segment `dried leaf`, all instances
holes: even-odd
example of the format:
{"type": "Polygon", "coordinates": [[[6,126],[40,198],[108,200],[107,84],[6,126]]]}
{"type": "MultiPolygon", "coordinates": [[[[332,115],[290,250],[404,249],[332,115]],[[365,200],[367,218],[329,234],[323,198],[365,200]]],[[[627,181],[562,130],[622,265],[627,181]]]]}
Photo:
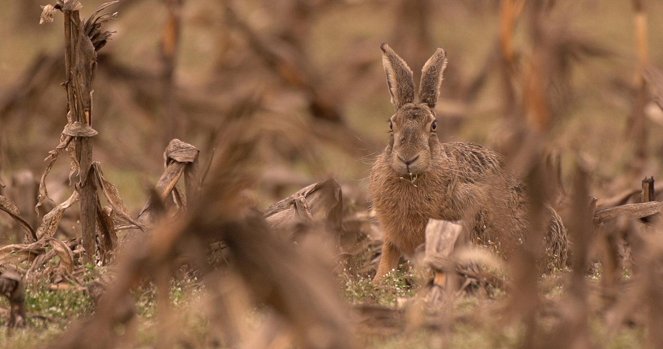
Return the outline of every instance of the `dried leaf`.
{"type": "Polygon", "coordinates": [[[39,185],[39,189],[38,202],[36,206],[37,209],[42,206],[44,202],[49,201],[53,201],[49,198],[46,183],[46,179],[58,157],[62,150],[66,148],[70,143],[74,137],[62,135],[59,143],[56,148],[50,151],[48,156],[44,160],[48,163],[44,172],[41,177],[39,185]]]}
{"type": "MultiPolygon", "coordinates": [[[[101,240],[99,244],[99,248],[102,262],[106,263],[110,262],[110,257],[114,248],[117,244],[117,238],[116,229],[112,218],[111,217],[112,209],[109,207],[103,210],[99,204],[97,207],[97,221],[99,230],[101,234],[101,240]]],[[[140,225],[138,228],[143,229],[140,225]]]]}
{"type": "Polygon", "coordinates": [[[63,242],[59,240],[50,238],[49,237],[48,241],[51,246],[56,253],[60,260],[60,264],[66,273],[72,273],[74,269],[74,260],[73,253],[69,247],[63,242]]]}
{"type": "Polygon", "coordinates": [[[174,161],[182,163],[192,163],[196,161],[199,153],[199,150],[194,146],[190,144],[183,142],[178,139],[172,139],[169,143],[164,153],[164,166],[167,167],[170,162],[174,161]]]}
{"type": "Polygon", "coordinates": [[[61,220],[64,214],[64,211],[72,205],[78,200],[79,196],[78,192],[73,192],[71,196],[65,201],[55,207],[48,213],[44,216],[40,225],[36,233],[37,238],[41,239],[45,237],[52,238],[55,234],[61,220]]]}
{"type": "Polygon", "coordinates": [[[95,11],[84,23],[84,31],[86,35],[90,40],[95,50],[98,51],[105,46],[108,40],[113,33],[109,31],[103,30],[101,28],[103,24],[117,17],[117,12],[109,13],[102,13],[109,7],[119,3],[119,0],[104,3],[98,7],[95,11]]]}
{"type": "Polygon", "coordinates": [[[342,227],[341,223],[343,206],[342,195],[340,186],[333,178],[328,180],[310,185],[298,191],[294,194],[272,205],[266,210],[265,217],[267,221],[273,229],[289,234],[289,238],[294,238],[302,227],[313,223],[324,223],[329,230],[334,231],[340,231],[342,227]]]}
{"type": "Polygon", "coordinates": [[[39,24],[48,23],[52,23],[54,19],[55,7],[50,4],[46,4],[48,5],[40,6],[42,8],[42,12],[40,16],[39,24]]]}
{"type": "Polygon", "coordinates": [[[113,212],[128,222],[138,226],[142,231],[145,228],[137,221],[130,216],[127,212],[128,211],[116,187],[104,177],[100,164],[96,162],[92,164],[92,169],[105,197],[113,209],[113,212]]]}
{"type": "Polygon", "coordinates": [[[25,274],[27,279],[31,279],[31,276],[35,270],[37,270],[45,264],[54,257],[56,256],[56,252],[52,249],[44,253],[47,243],[42,244],[43,248],[39,252],[41,253],[34,260],[25,274]]]}

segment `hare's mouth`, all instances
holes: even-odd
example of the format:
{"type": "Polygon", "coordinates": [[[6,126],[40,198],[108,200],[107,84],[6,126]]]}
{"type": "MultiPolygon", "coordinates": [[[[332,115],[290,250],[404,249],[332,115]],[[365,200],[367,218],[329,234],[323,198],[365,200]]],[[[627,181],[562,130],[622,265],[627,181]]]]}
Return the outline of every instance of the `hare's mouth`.
{"type": "Polygon", "coordinates": [[[418,178],[418,174],[409,173],[405,176],[400,176],[399,178],[402,180],[408,181],[409,182],[416,187],[417,187],[416,181],[418,178]]]}
{"type": "Polygon", "coordinates": [[[426,157],[421,157],[418,155],[407,157],[401,156],[400,154],[396,154],[392,160],[392,167],[399,176],[407,179],[411,181],[416,181],[416,177],[420,175],[427,168],[427,164],[426,157]]]}

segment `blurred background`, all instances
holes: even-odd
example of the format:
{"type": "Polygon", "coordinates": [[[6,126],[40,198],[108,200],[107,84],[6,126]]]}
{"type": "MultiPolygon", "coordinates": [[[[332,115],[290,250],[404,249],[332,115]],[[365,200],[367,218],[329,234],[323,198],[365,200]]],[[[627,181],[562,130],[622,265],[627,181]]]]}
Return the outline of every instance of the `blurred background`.
{"type": "MultiPolygon", "coordinates": [[[[579,151],[593,168],[593,192],[605,197],[637,185],[644,174],[659,177],[663,141],[655,136],[663,124],[663,114],[656,103],[661,81],[657,67],[663,67],[663,46],[658,44],[663,27],[663,3],[624,0],[540,1],[529,7],[519,0],[490,1],[420,0],[315,0],[243,1],[125,0],[115,6],[119,16],[108,25],[115,33],[99,54],[94,91],[93,127],[100,132],[94,140],[94,158],[102,163],[107,178],[117,185],[130,210],[141,206],[148,183],[154,183],[163,166],[162,151],[172,137],[196,145],[201,151],[202,165],[209,162],[223,125],[232,118],[249,118],[260,135],[262,185],[257,196],[264,205],[322,177],[333,176],[364,205],[365,180],[374,157],[387,142],[387,121],[392,113],[378,46],[385,41],[409,63],[418,82],[420,68],[438,46],[447,50],[449,62],[438,107],[441,139],[472,141],[498,148],[519,127],[535,128],[561,158],[563,176],[567,175],[567,153],[579,151]]],[[[54,23],[38,25],[41,1],[25,0],[8,3],[0,15],[0,178],[7,184],[24,169],[38,176],[45,169],[44,157],[56,146],[66,119],[63,52],[62,17],[57,15],[54,23]]],[[[58,202],[58,185],[66,189],[67,162],[60,161],[51,178],[51,191],[58,202]]],[[[85,0],[82,15],[86,18],[102,1],[85,0]]]]}
{"type": "MultiPolygon", "coordinates": [[[[276,338],[272,347],[284,347],[279,338],[284,322],[302,342],[330,339],[314,348],[333,347],[333,340],[351,341],[349,333],[364,325],[382,349],[389,333],[401,333],[419,343],[418,329],[431,324],[403,310],[421,289],[442,290],[426,276],[415,275],[416,264],[393,273],[385,286],[370,283],[381,243],[379,228],[368,209],[367,178],[371,164],[388,141],[388,119],[392,115],[379,46],[385,41],[409,63],[418,82],[421,67],[438,47],[445,48],[449,61],[437,109],[438,133],[442,141],[472,141],[506,153],[510,171],[523,162],[535,199],[547,198],[548,179],[567,185],[566,195],[552,203],[566,221],[573,246],[572,275],[566,270],[538,279],[535,250],[528,243],[507,269],[513,282],[507,293],[478,293],[479,297],[457,297],[432,324],[452,347],[476,348],[477,330],[487,334],[484,347],[504,347],[510,340],[514,347],[585,347],[611,342],[617,347],[643,347],[645,331],[652,348],[663,347],[660,327],[663,304],[663,248],[652,213],[660,209],[663,193],[642,177],[662,178],[663,141],[655,135],[663,128],[663,46],[658,45],[663,31],[663,2],[639,0],[277,0],[124,0],[112,6],[117,18],[105,25],[115,34],[98,53],[93,99],[94,159],[101,163],[106,181],[101,182],[110,211],[97,210],[97,219],[126,211],[135,218],[164,168],[164,147],[175,137],[200,149],[197,164],[208,177],[199,197],[205,203],[182,214],[173,194],[173,222],[166,218],[145,241],[157,244],[122,244],[132,248],[115,279],[112,269],[84,262],[77,206],[40,219],[35,212],[39,179],[48,167],[44,160],[58,144],[66,119],[63,19],[58,13],[53,23],[39,24],[42,1],[22,0],[5,3],[0,19],[0,208],[26,220],[21,224],[50,230],[25,237],[8,215],[0,215],[1,268],[14,258],[25,275],[0,272],[0,288],[6,298],[9,283],[34,320],[53,322],[52,331],[24,332],[26,338],[69,348],[68,341],[50,340],[76,317],[92,312],[92,303],[108,284],[114,296],[85,327],[72,327],[62,338],[109,347],[119,338],[120,328],[136,313],[148,323],[148,336],[137,335],[146,344],[183,337],[182,347],[217,347],[227,341],[251,339],[245,347],[263,348],[259,341],[276,338]],[[287,243],[263,224],[261,217],[230,217],[245,207],[243,186],[257,182],[249,198],[262,209],[311,183],[334,177],[342,187],[342,200],[333,181],[325,181],[335,202],[326,215],[338,222],[339,251],[315,239],[287,243]],[[626,202],[658,200],[639,206],[656,210],[636,216],[626,202]],[[343,315],[346,304],[368,321],[343,315]],[[153,280],[137,287],[135,300],[131,295],[136,279],[153,280]],[[331,330],[316,337],[306,328],[331,330]],[[523,320],[507,325],[508,312],[523,320]],[[180,268],[183,259],[201,267],[180,268]],[[221,270],[203,268],[209,263],[219,263],[221,270]],[[28,281],[24,300],[21,277],[28,281]],[[251,137],[238,137],[238,126],[251,137]],[[255,139],[255,148],[241,142],[255,139]],[[456,337],[467,346],[454,345],[456,337]]],[[[68,178],[77,167],[70,152],[63,152],[46,182],[52,202],[44,202],[41,216],[72,193],[68,178]]],[[[82,18],[88,18],[103,1],[83,0],[82,18]]],[[[292,196],[275,209],[300,211],[292,196]]],[[[187,164],[186,173],[169,177],[174,187],[181,176],[188,177],[194,164],[187,164]]],[[[144,207],[158,211],[155,192],[144,207]]],[[[104,231],[132,231],[128,224],[104,231]]],[[[466,277],[480,283],[482,274],[466,277]]],[[[103,246],[116,244],[110,237],[103,246]]],[[[390,347],[415,347],[397,343],[390,347]]]]}

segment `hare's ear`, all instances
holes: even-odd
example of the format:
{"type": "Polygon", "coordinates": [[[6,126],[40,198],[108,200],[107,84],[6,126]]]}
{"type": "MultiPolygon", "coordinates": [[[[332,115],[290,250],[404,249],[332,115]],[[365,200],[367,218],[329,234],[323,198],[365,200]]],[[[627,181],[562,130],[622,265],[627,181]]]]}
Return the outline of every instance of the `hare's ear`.
{"type": "Polygon", "coordinates": [[[422,74],[419,89],[419,94],[418,94],[420,102],[426,103],[430,108],[434,108],[438,99],[444,71],[447,65],[447,60],[445,51],[439,47],[428,61],[427,61],[422,69],[422,74]]]}
{"type": "Polygon", "coordinates": [[[414,84],[413,73],[404,60],[395,53],[387,44],[383,43],[381,47],[383,54],[382,60],[387,79],[388,86],[391,97],[391,101],[395,108],[398,109],[406,103],[410,103],[414,101],[414,84]]]}

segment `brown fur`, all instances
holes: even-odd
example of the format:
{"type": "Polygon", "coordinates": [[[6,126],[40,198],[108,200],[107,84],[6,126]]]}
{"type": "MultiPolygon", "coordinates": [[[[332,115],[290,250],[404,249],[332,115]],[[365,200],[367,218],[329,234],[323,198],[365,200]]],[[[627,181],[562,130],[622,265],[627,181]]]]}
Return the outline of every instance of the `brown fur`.
{"type": "MultiPolygon", "coordinates": [[[[467,222],[472,241],[485,245],[493,246],[500,254],[507,254],[505,246],[522,237],[527,227],[525,216],[527,207],[522,185],[503,171],[502,160],[497,153],[472,143],[441,143],[436,135],[434,110],[446,62],[445,52],[439,48],[423,68],[418,101],[393,97],[401,91],[414,91],[410,68],[387,45],[383,44],[383,62],[396,113],[391,117],[390,143],[377,158],[372,168],[370,178],[370,191],[377,216],[384,232],[382,255],[374,281],[378,281],[389,271],[396,267],[401,254],[412,255],[416,247],[425,242],[425,228],[429,218],[453,221],[463,220],[467,222]]],[[[560,237],[566,241],[566,233],[559,217],[551,208],[551,224],[546,246],[556,243],[560,237]]],[[[567,248],[564,242],[562,247],[546,252],[558,254],[564,262],[567,248]]]]}

